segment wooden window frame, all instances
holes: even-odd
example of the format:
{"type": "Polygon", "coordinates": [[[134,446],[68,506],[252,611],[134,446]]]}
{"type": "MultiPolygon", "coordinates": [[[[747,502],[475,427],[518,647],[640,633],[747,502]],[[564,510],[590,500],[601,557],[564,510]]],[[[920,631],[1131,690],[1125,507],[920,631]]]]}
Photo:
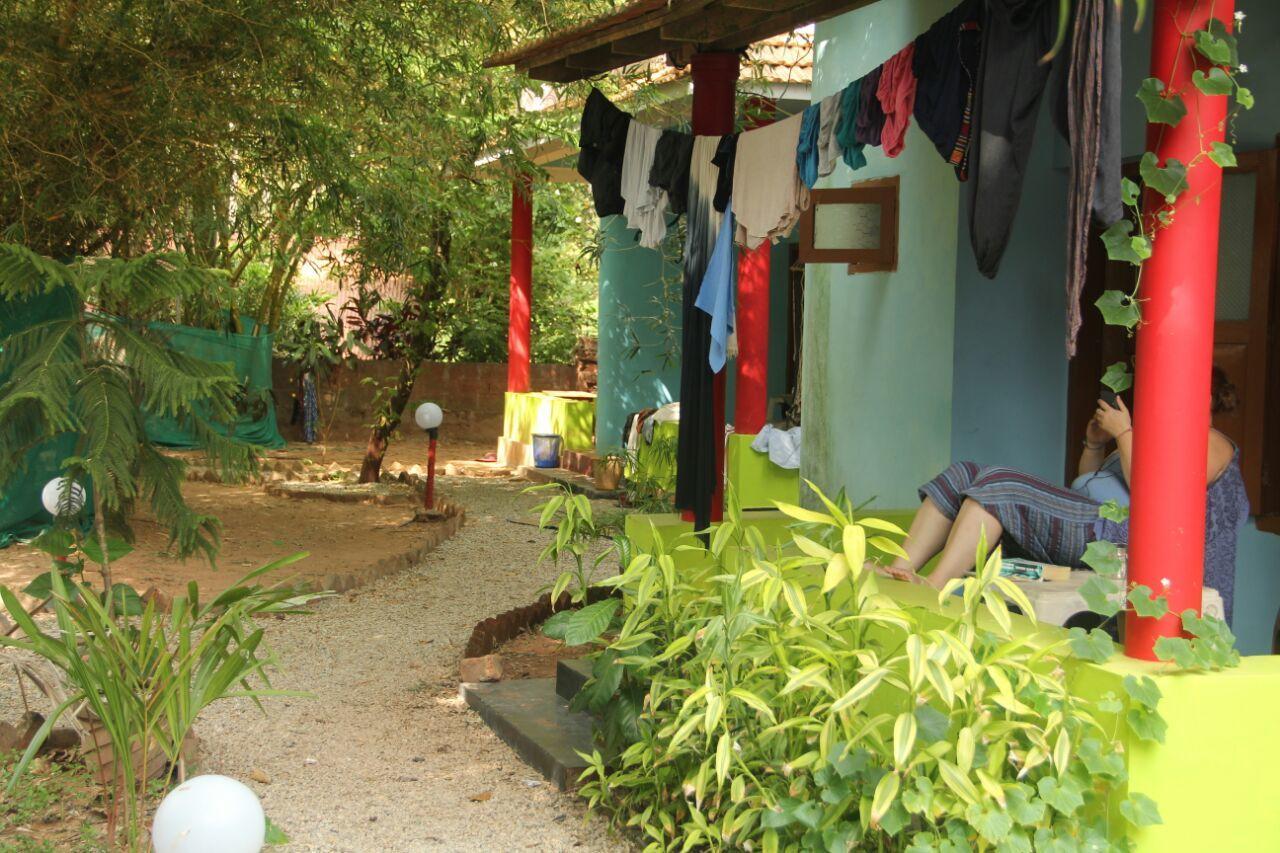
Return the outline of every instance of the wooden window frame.
{"type": "Polygon", "coordinates": [[[880,271],[894,271],[897,265],[900,176],[894,176],[861,182],[846,188],[815,189],[810,192],[810,204],[801,216],[799,235],[799,262],[807,264],[832,263],[845,263],[849,274],[880,271]],[[877,204],[881,205],[880,246],[876,249],[819,249],[814,247],[816,210],[819,206],[830,204],[877,204]]]}

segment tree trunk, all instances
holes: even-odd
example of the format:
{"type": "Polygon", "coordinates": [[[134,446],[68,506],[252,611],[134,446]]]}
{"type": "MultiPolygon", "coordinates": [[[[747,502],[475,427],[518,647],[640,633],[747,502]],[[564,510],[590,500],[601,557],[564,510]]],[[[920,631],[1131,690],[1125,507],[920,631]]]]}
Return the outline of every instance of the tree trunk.
{"type": "Polygon", "coordinates": [[[382,465],[391,435],[398,428],[401,419],[400,414],[408,402],[422,362],[418,359],[402,361],[401,369],[396,381],[395,389],[385,404],[384,410],[378,414],[377,420],[371,431],[359,478],[360,483],[376,483],[379,479],[382,465]]]}

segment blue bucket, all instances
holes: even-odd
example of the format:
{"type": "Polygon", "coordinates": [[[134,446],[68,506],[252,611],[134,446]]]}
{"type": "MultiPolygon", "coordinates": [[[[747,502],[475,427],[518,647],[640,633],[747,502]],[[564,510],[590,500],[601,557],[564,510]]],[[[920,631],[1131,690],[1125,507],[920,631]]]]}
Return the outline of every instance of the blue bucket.
{"type": "Polygon", "coordinates": [[[532,449],[535,468],[559,468],[559,460],[562,437],[557,434],[532,434],[532,449]]]}

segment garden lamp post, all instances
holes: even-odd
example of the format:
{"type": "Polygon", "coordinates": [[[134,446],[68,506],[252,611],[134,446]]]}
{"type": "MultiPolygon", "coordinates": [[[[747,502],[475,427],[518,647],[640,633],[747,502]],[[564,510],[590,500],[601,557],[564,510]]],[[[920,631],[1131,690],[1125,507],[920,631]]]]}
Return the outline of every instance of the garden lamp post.
{"type": "Polygon", "coordinates": [[[434,509],[434,489],[435,467],[438,431],[443,419],[442,408],[433,402],[425,402],[416,409],[414,417],[416,425],[428,434],[428,455],[427,478],[424,497],[424,509],[429,512],[434,509]]]}

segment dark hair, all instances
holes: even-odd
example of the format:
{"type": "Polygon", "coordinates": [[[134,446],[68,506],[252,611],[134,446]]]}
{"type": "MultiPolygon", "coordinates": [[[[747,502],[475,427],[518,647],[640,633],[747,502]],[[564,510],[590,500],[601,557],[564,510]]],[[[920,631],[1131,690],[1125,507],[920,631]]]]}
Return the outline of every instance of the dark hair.
{"type": "Polygon", "coordinates": [[[1211,414],[1219,414],[1233,411],[1239,403],[1235,385],[1229,381],[1225,372],[1219,367],[1215,365],[1212,369],[1211,388],[1211,414]]]}

